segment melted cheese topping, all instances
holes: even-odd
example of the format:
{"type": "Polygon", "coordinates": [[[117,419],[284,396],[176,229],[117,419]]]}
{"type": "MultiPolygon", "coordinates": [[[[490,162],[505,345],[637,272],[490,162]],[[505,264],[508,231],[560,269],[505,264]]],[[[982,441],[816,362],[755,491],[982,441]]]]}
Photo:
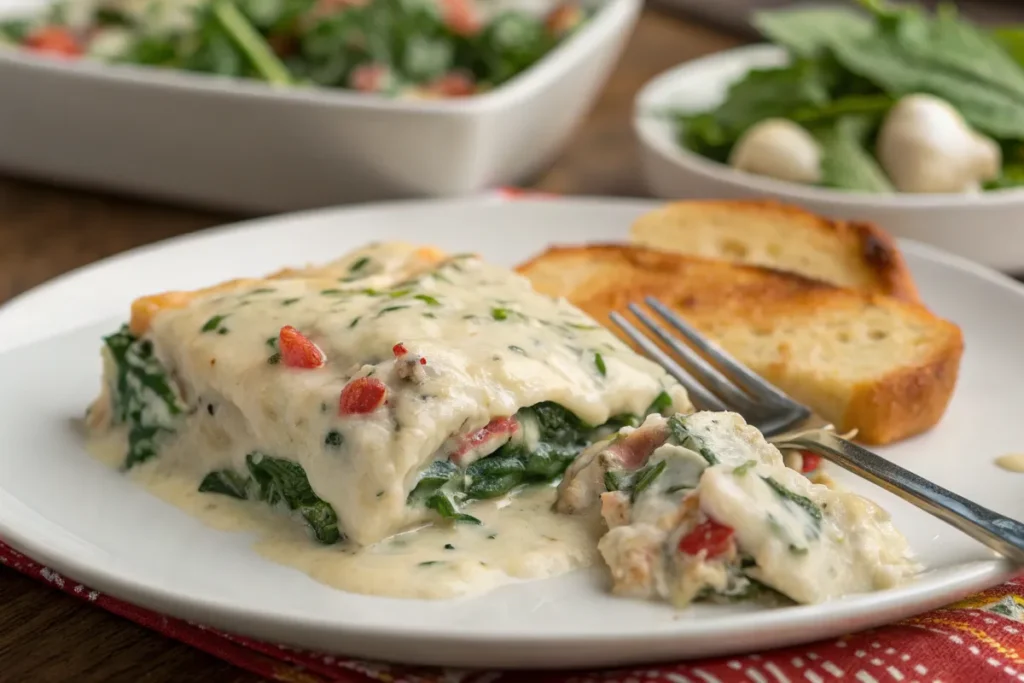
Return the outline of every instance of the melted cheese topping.
{"type": "MultiPolygon", "coordinates": [[[[178,418],[156,404],[143,408],[158,425],[174,424],[174,430],[156,435],[157,454],[130,470],[132,476],[162,497],[217,525],[237,526],[244,510],[258,517],[266,536],[259,546],[268,557],[303,568],[317,579],[354,591],[418,597],[444,597],[475,592],[515,578],[545,577],[589,564],[596,555],[596,514],[590,521],[560,518],[548,509],[556,494],[549,487],[464,508],[483,524],[438,524],[434,511],[408,500],[425,466],[449,456],[460,439],[499,418],[543,402],[555,402],[592,426],[622,414],[643,415],[658,395],[668,393],[676,410],[689,408],[684,390],[655,365],[639,356],[569,303],[536,294],[524,278],[470,256],[457,257],[431,268],[410,245],[384,244],[361,250],[325,267],[283,272],[272,279],[238,281],[196,293],[163,295],[145,300],[145,336],[187,408],[178,418]],[[349,543],[318,548],[288,515],[263,515],[258,504],[196,491],[206,475],[217,470],[246,473],[247,456],[255,452],[300,464],[315,495],[331,506],[349,543]],[[286,367],[275,344],[280,329],[292,325],[324,351],[326,365],[313,370],[286,367]],[[387,403],[368,415],[339,415],[341,389],[359,377],[375,377],[387,386],[387,403]],[[415,382],[403,374],[393,346],[401,343],[411,358],[426,359],[415,382]]],[[[118,436],[122,458],[124,429],[111,424],[117,372],[108,350],[103,393],[90,418],[101,434],[118,436]]],[[[489,454],[485,448],[472,451],[475,458],[489,454]]]]}

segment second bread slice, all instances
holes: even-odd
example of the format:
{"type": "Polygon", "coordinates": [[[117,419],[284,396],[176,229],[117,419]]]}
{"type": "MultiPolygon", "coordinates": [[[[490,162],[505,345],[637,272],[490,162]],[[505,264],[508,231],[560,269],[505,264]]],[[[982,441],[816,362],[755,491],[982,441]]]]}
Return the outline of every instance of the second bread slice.
{"type": "Polygon", "coordinates": [[[640,217],[631,228],[631,241],[638,246],[777,269],[833,284],[891,296],[910,301],[918,301],[918,293],[902,255],[890,236],[871,223],[829,220],[795,207],[770,201],[688,201],[668,204],[640,217]]]}

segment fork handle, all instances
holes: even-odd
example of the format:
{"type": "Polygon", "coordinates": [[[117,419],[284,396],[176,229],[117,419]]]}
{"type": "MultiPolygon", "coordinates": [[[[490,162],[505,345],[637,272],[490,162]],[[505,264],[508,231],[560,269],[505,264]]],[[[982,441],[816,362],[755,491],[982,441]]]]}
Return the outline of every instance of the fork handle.
{"type": "Polygon", "coordinates": [[[828,432],[815,432],[774,444],[779,448],[811,451],[876,484],[963,532],[1017,564],[1024,564],[1024,524],[990,510],[937,485],[895,464],[868,450],[828,432]]]}

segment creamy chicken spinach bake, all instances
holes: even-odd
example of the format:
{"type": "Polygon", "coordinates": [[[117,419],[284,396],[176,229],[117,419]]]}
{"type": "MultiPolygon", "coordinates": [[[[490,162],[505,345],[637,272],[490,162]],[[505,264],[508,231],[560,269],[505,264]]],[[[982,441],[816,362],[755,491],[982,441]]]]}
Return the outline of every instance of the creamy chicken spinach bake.
{"type": "Polygon", "coordinates": [[[196,292],[175,292],[139,299],[133,304],[131,323],[105,339],[103,392],[90,411],[94,428],[125,431],[124,468],[165,457],[193,475],[199,491],[262,502],[296,514],[320,543],[370,544],[417,525],[443,519],[472,525],[478,520],[461,509],[468,501],[497,498],[525,485],[554,481],[584,446],[651,413],[668,414],[690,408],[685,391],[654,364],[641,357],[570,304],[535,293],[525,279],[470,255],[447,257],[436,251],[397,243],[371,246],[323,267],[282,272],[262,280],[239,280],[196,292]]]}
{"type": "Polygon", "coordinates": [[[266,554],[347,590],[412,597],[448,597],[480,592],[510,580],[553,576],[604,558],[617,594],[669,600],[679,606],[701,598],[737,599],[777,593],[802,603],[895,585],[915,571],[905,541],[873,503],[813,482],[817,459],[781,454],[736,414],[693,412],[685,391],[676,381],[567,302],[539,295],[524,278],[469,255],[448,256],[433,249],[391,242],[369,246],[324,266],[282,271],[266,278],[236,280],[195,292],[170,292],[135,300],[129,323],[104,339],[102,390],[87,419],[95,435],[114,438],[116,463],[134,475],[149,471],[150,483],[174,477],[188,492],[169,498],[197,514],[223,503],[272,512],[272,521],[309,534],[266,554]]]}
{"type": "MultiPolygon", "coordinates": [[[[637,597],[659,597],[681,607],[697,599],[739,599],[780,595],[800,603],[815,603],[845,595],[895,586],[918,571],[905,539],[892,525],[886,512],[862,497],[813,482],[799,470],[787,466],[781,453],[735,413],[699,412],[688,415],[650,415],[639,428],[625,428],[612,438],[592,445],[570,466],[560,485],[556,510],[573,515],[598,505],[609,530],[600,540],[599,549],[612,574],[614,593],[637,597]]],[[[802,457],[795,464],[802,469],[814,463],[802,457]]]]}

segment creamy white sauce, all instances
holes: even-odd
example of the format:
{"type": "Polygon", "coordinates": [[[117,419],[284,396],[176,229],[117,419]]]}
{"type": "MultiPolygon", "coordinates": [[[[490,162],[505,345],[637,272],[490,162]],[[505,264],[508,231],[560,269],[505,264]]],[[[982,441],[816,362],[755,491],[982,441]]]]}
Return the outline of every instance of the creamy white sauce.
{"type": "Polygon", "coordinates": [[[1024,473],[1024,453],[1012,453],[1000,456],[994,461],[997,466],[1007,471],[1018,473],[1024,473]]]}
{"type": "MultiPolygon", "coordinates": [[[[597,555],[598,514],[566,518],[551,511],[555,489],[526,490],[511,498],[468,504],[460,511],[478,517],[483,525],[437,523],[437,514],[409,496],[425,466],[450,455],[458,441],[492,421],[545,401],[559,404],[592,426],[624,413],[642,415],[661,392],[668,392],[676,410],[689,407],[684,390],[656,365],[638,355],[568,302],[536,294],[524,278],[471,257],[456,258],[438,268],[409,244],[381,244],[356,252],[325,266],[281,273],[276,279],[241,281],[202,293],[182,307],[159,307],[145,336],[186,407],[181,415],[170,414],[162,402],[142,407],[150,421],[169,431],[157,433],[155,456],[129,469],[129,476],[159,496],[220,529],[260,530],[259,551],[269,558],[299,568],[322,582],[356,592],[435,598],[477,593],[512,580],[553,576],[591,563],[597,555]],[[332,506],[348,542],[319,548],[301,520],[263,505],[197,490],[209,473],[226,469],[248,477],[246,459],[252,453],[300,464],[315,495],[332,506]],[[292,325],[324,351],[327,363],[318,369],[296,369],[274,361],[279,330],[292,325]],[[339,396],[349,381],[371,375],[387,386],[387,403],[368,415],[339,414],[339,396]],[[412,358],[427,360],[416,382],[402,375],[393,347],[400,342],[412,358]]],[[[110,426],[112,388],[118,379],[108,350],[103,392],[89,417],[107,462],[124,465],[125,445],[109,446],[124,428],[110,426]]],[[[472,450],[475,458],[488,455],[496,445],[472,450]]]]}
{"type": "Polygon", "coordinates": [[[535,293],[526,279],[468,256],[421,275],[410,271],[408,245],[384,244],[359,252],[328,266],[201,297],[186,307],[158,312],[147,335],[164,364],[177,379],[186,400],[196,408],[158,455],[198,478],[221,467],[246,472],[245,457],[255,451],[301,464],[315,493],[335,509],[345,534],[358,543],[369,544],[432,518],[428,510],[405,502],[421,470],[452,446],[452,439],[478,430],[495,417],[513,415],[521,408],[549,400],[565,407],[587,423],[597,425],[620,413],[641,414],[666,387],[685,406],[685,393],[660,367],[641,357],[570,304],[535,293]],[[284,325],[293,325],[326,353],[327,365],[314,371],[268,364],[274,349],[268,345],[284,325]],[[354,378],[371,375],[388,387],[387,406],[368,415],[339,415],[338,402],[342,388],[354,378]],[[401,341],[412,355],[426,358],[426,379],[420,384],[399,379],[392,347],[401,341]],[[334,429],[344,441],[334,448],[325,445],[325,436],[334,429]],[[367,264],[350,273],[365,258],[367,264]]]}
{"type": "MultiPolygon", "coordinates": [[[[314,543],[302,525],[260,503],[198,492],[195,479],[157,459],[131,469],[126,476],[155,496],[187,512],[215,530],[257,533],[254,549],[265,558],[303,572],[319,582],[348,592],[404,598],[439,599],[477,595],[511,582],[549,578],[592,565],[598,558],[597,541],[604,529],[596,510],[586,515],[565,516],[551,511],[557,490],[550,486],[536,487],[496,501],[476,502],[465,509],[481,520],[482,524],[428,525],[362,548],[346,543],[325,546],[314,543]]],[[[89,452],[106,465],[120,468],[124,450],[124,433],[119,429],[91,438],[89,452]]]]}

